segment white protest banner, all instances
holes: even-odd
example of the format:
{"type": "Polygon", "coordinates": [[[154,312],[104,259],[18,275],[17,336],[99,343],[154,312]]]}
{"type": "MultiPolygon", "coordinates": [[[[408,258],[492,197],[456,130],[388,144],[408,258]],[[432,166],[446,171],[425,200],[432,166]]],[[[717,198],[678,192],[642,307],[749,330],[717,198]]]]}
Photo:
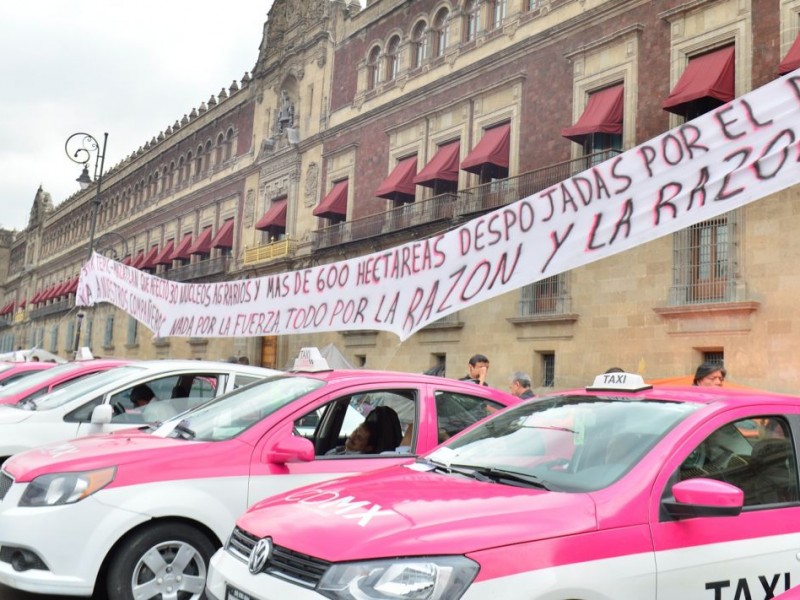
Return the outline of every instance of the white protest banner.
{"type": "Polygon", "coordinates": [[[385,330],[404,340],[426,325],[449,314],[536,281],[612,255],[735,209],[800,182],[800,69],[548,189],[484,215],[446,233],[350,260],[247,280],[216,283],[184,284],[161,279],[95,254],[82,268],[76,303],[85,306],[108,301],[131,315],[159,336],[206,337],[255,336],[349,330],[385,330]]]}

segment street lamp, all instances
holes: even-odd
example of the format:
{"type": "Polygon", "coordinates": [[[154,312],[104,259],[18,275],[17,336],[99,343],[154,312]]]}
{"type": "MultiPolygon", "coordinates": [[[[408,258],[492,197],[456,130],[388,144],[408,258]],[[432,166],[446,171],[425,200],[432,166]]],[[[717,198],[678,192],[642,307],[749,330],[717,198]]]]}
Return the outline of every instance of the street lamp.
{"type": "MultiPolygon", "coordinates": [[[[68,157],[75,163],[83,165],[83,170],[77,180],[82,190],[88,189],[93,181],[89,175],[88,164],[94,156],[94,172],[95,194],[92,205],[87,261],[91,259],[94,247],[94,240],[97,218],[101,201],[100,197],[108,133],[104,133],[102,148],[95,137],[87,133],[80,132],[70,135],[67,139],[65,145],[65,151],[68,157]]],[[[79,351],[82,321],[85,315],[80,311],[77,316],[77,322],[74,343],[74,352],[76,356],[79,351]]]]}
{"type": "Polygon", "coordinates": [[[76,179],[82,190],[88,189],[93,181],[89,175],[88,164],[94,155],[94,181],[96,188],[92,208],[87,261],[92,256],[97,217],[100,205],[100,197],[108,133],[104,133],[102,148],[96,138],[87,133],[78,132],[69,136],[65,144],[65,150],[68,157],[74,162],[84,166],[80,176],[76,179]]]}

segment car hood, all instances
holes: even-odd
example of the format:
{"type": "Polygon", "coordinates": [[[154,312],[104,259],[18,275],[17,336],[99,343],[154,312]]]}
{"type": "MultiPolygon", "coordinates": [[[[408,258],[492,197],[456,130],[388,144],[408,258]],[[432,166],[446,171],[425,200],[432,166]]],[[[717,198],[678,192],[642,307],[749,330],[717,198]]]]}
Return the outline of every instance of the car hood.
{"type": "Polygon", "coordinates": [[[488,548],[591,531],[597,528],[594,501],[588,494],[569,494],[476,481],[459,476],[416,471],[405,467],[393,467],[382,471],[302,488],[260,502],[238,520],[237,525],[258,537],[271,536],[275,544],[331,561],[344,561],[393,556],[463,554],[488,548]]]}
{"type": "Polygon", "coordinates": [[[6,424],[14,424],[22,422],[32,417],[34,412],[8,406],[0,405],[0,426],[6,424]]]}
{"type": "Polygon", "coordinates": [[[69,471],[83,471],[144,461],[156,461],[158,456],[169,456],[175,459],[175,453],[190,452],[195,443],[177,439],[157,437],[132,428],[112,433],[95,435],[49,444],[17,454],[4,463],[3,468],[18,481],[29,481],[42,474],[69,471]]]}

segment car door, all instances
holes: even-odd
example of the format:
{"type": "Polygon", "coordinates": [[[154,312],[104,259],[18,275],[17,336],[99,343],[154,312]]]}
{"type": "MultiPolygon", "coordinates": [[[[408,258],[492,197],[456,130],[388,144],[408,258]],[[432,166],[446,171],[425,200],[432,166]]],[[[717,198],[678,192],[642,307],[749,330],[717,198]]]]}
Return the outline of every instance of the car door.
{"type": "Polygon", "coordinates": [[[712,600],[737,600],[769,598],[797,583],[797,557],[800,550],[800,513],[796,449],[799,420],[797,414],[787,414],[786,406],[763,406],[756,408],[739,408],[713,417],[696,430],[667,460],[657,479],[651,504],[651,527],[656,559],[658,598],[700,598],[712,600]],[[671,486],[680,481],[697,477],[719,480],[735,485],[744,491],[744,507],[738,516],[702,516],[678,519],[670,518],[661,500],[671,499],[671,486]]]}
{"type": "Polygon", "coordinates": [[[328,394],[298,411],[269,432],[258,445],[253,454],[248,505],[268,496],[312,483],[410,461],[410,452],[400,448],[405,431],[411,426],[419,428],[420,402],[422,395],[420,388],[407,385],[399,387],[382,386],[350,387],[328,394]],[[314,445],[315,459],[308,462],[290,462],[280,465],[265,462],[265,453],[274,443],[291,436],[305,436],[314,445]],[[383,438],[377,451],[364,454],[350,454],[342,451],[347,436],[366,419],[380,421],[379,429],[383,438]]]}

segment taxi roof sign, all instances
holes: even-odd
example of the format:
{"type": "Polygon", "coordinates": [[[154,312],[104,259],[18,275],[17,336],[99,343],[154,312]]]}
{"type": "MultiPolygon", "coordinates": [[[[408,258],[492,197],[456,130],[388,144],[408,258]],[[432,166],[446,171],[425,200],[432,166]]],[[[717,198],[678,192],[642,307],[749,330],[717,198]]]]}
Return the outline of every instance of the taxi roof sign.
{"type": "Polygon", "coordinates": [[[315,347],[302,348],[295,359],[292,371],[315,372],[328,371],[332,370],[327,361],[322,355],[319,349],[315,347]]]}
{"type": "Polygon", "coordinates": [[[618,372],[606,373],[597,376],[592,385],[586,387],[586,391],[616,391],[635,392],[652,389],[652,385],[645,383],[641,375],[630,373],[618,372]]]}

